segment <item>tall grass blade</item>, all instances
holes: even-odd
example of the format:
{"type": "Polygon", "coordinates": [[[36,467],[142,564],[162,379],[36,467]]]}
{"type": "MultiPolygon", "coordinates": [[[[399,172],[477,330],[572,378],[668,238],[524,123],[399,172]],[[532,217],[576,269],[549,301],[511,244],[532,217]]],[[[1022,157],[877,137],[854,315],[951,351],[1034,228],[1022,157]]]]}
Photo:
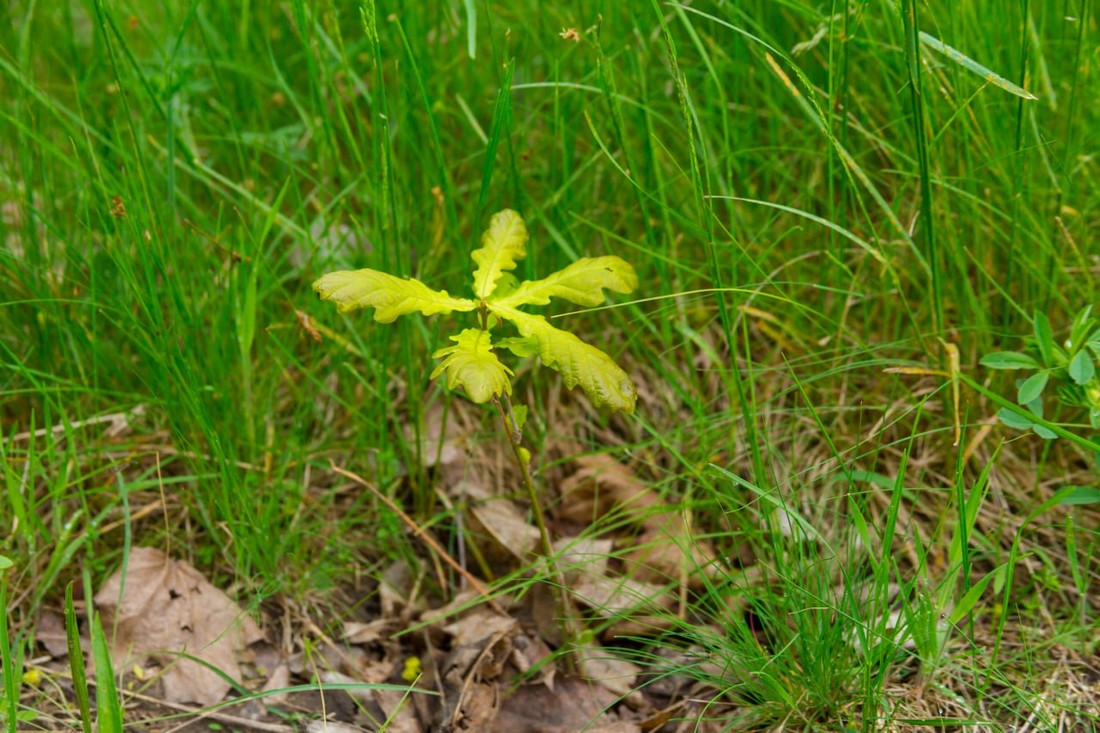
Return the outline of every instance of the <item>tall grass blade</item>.
{"type": "Polygon", "coordinates": [[[1025,100],[1038,100],[1035,95],[1011,81],[997,74],[988,68],[940,40],[923,31],[919,31],[918,35],[920,42],[944,55],[969,71],[977,75],[988,83],[1025,100]]]}
{"type": "Polygon", "coordinates": [[[83,733],[92,733],[92,724],[84,658],[80,642],[78,626],[73,599],[73,583],[71,580],[66,588],[64,611],[66,632],[66,638],[74,691],[82,725],[83,733]]]}
{"type": "Polygon", "coordinates": [[[122,733],[122,707],[119,699],[115,682],[114,671],[110,657],[107,640],[102,627],[100,616],[96,613],[93,619],[91,634],[92,649],[95,668],[97,707],[97,729],[99,733],[122,733]]]}
{"type": "Polygon", "coordinates": [[[7,585],[0,574],[0,658],[0,670],[3,676],[4,698],[6,726],[9,733],[15,733],[18,729],[18,706],[19,688],[17,683],[18,667],[12,657],[12,644],[9,636],[7,602],[7,585]]]}

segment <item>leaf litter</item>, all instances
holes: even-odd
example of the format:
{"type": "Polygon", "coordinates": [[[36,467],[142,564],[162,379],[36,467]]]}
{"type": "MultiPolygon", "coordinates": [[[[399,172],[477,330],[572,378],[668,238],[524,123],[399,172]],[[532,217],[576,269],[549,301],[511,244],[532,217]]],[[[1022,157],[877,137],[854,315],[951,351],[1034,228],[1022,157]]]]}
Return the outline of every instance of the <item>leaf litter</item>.
{"type": "Polygon", "coordinates": [[[186,562],[174,560],[158,549],[139,547],[132,550],[125,567],[110,578],[95,596],[96,604],[114,632],[111,645],[111,654],[116,667],[126,669],[149,660],[158,666],[164,700],[171,702],[185,702],[208,706],[220,701],[232,687],[229,679],[241,680],[240,661],[249,645],[262,639],[263,635],[256,623],[224,593],[213,586],[194,568],[186,562]]]}
{"type": "MultiPolygon", "coordinates": [[[[123,697],[144,710],[157,699],[175,711],[184,702],[205,708],[225,705],[233,687],[266,693],[260,700],[234,706],[232,714],[195,709],[197,714],[264,730],[292,730],[271,715],[274,708],[299,717],[309,730],[384,730],[408,733],[427,731],[602,731],[606,733],[676,731],[691,705],[641,691],[642,669],[615,650],[615,638],[625,633],[653,633],[667,617],[683,568],[712,563],[709,546],[679,541],[686,525],[678,514],[626,467],[603,455],[575,458],[572,474],[558,483],[562,499],[553,508],[559,530],[555,547],[574,597],[594,619],[615,620],[598,638],[586,635],[566,666],[553,652],[561,642],[553,595],[539,582],[490,606],[474,589],[457,590],[444,605],[424,590],[426,576],[400,561],[375,575],[374,602],[325,629],[269,614],[255,620],[190,565],[153,548],[134,548],[125,564],[101,587],[94,600],[113,636],[112,657],[124,678],[123,697]],[[617,511],[624,519],[606,531],[593,533],[593,524],[617,511]],[[300,691],[302,685],[339,685],[358,689],[300,691]]],[[[445,428],[439,412],[429,413],[432,424],[423,429],[422,457],[442,485],[439,493],[462,510],[465,540],[503,572],[522,571],[537,560],[538,534],[524,506],[505,491],[508,477],[478,475],[504,465],[466,442],[468,415],[454,406],[445,428]]],[[[49,613],[43,615],[41,640],[55,659],[64,660],[63,626],[49,613]]]]}

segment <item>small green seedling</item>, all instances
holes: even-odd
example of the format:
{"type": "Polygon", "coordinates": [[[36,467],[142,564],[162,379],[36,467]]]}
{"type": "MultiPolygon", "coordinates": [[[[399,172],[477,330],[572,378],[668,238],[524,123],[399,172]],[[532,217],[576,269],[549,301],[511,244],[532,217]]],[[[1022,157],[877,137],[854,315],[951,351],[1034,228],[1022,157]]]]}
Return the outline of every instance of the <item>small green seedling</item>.
{"type": "Polygon", "coordinates": [[[460,298],[430,288],[417,279],[404,279],[370,269],[332,272],[312,284],[323,300],[332,300],[342,313],[364,307],[374,308],[374,321],[388,324],[401,315],[417,312],[427,315],[477,311],[479,327],[465,329],[449,338],[455,344],[435,351],[432,358],[443,359],[431,374],[432,380],[445,373],[449,389],[462,388],[474,403],[493,402],[497,407],[528,494],[546,560],[558,594],[564,640],[569,644],[581,638],[570,604],[569,594],[553,560],[553,548],[529,467],[530,453],[520,445],[523,409],[511,407],[512,371],[500,361],[494,349],[506,349],[521,359],[537,355],[542,363],[561,373],[568,388],[579,385],[596,405],[632,413],[636,403],[636,387],[628,375],[609,355],[566,331],[553,327],[544,317],[519,310],[526,305],[547,305],[551,298],[561,298],[583,306],[597,306],[605,301],[604,289],[626,294],[637,288],[638,280],[632,266],[617,256],[583,258],[544,279],[520,283],[510,272],[526,255],[527,229],[521,216],[511,209],[495,213],[481,239],[481,247],[473,252],[473,298],[460,298]],[[492,330],[506,322],[513,324],[520,335],[493,339],[492,330]]]}
{"type": "MultiPolygon", "coordinates": [[[[1028,378],[1017,380],[1017,402],[1040,420],[1044,417],[1044,397],[1055,391],[1059,401],[1068,406],[1087,410],[1092,429],[1100,429],[1100,377],[1096,366],[1100,361],[1100,323],[1092,315],[1092,307],[1087,307],[1078,312],[1071,325],[1069,337],[1060,345],[1055,340],[1049,319],[1041,312],[1036,312],[1033,321],[1034,335],[1026,352],[996,352],[985,355],[981,360],[982,365],[992,369],[1034,371],[1028,378]]],[[[1033,431],[1045,440],[1058,437],[1051,430],[1024,416],[1003,408],[998,414],[1000,421],[1012,428],[1033,431]]]]}
{"type": "Polygon", "coordinates": [[[629,294],[639,283],[632,266],[617,256],[583,258],[544,279],[519,283],[510,272],[526,254],[527,228],[517,212],[505,209],[493,216],[481,240],[481,248],[474,251],[473,298],[459,298],[430,288],[419,280],[401,278],[371,269],[332,272],[323,276],[312,285],[322,299],[334,302],[341,313],[365,307],[375,308],[374,320],[386,324],[402,315],[417,312],[427,315],[477,311],[480,327],[465,329],[449,338],[455,344],[435,351],[432,358],[443,359],[430,376],[434,379],[445,372],[448,388],[462,387],[473,402],[484,403],[511,394],[513,372],[499,360],[495,349],[506,349],[521,358],[537,355],[545,365],[561,373],[568,388],[579,385],[596,405],[632,413],[636,402],[636,388],[630,377],[605,353],[570,333],[552,326],[544,317],[519,310],[524,305],[547,305],[551,298],[561,298],[583,306],[597,306],[605,301],[604,289],[629,294]],[[506,321],[514,325],[520,335],[493,340],[492,329],[506,321]]]}

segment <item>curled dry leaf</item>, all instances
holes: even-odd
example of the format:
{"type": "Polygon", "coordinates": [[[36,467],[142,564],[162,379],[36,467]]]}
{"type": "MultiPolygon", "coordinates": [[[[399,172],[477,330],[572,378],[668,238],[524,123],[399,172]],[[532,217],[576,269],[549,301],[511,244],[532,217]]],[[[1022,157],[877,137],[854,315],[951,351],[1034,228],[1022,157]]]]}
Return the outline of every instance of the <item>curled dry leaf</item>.
{"type": "Polygon", "coordinates": [[[248,645],[264,637],[257,625],[225,594],[213,586],[190,564],[170,558],[155,548],[135,548],[131,552],[123,577],[121,569],[107,581],[95,597],[95,602],[107,620],[104,627],[117,629],[111,653],[118,668],[126,668],[148,656],[161,665],[164,698],[170,702],[188,702],[210,705],[220,701],[230,689],[230,684],[210,668],[180,655],[193,657],[235,679],[241,680],[239,659],[248,645]]]}
{"type": "Polygon", "coordinates": [[[557,567],[564,575],[567,582],[573,582],[578,578],[586,575],[603,577],[607,575],[609,562],[613,548],[613,541],[609,539],[601,539],[566,537],[553,542],[557,559],[557,567]]]}
{"type": "Polygon", "coordinates": [[[368,644],[388,638],[394,630],[394,620],[387,618],[379,618],[369,622],[362,622],[348,621],[343,624],[343,637],[350,644],[368,644]]]}

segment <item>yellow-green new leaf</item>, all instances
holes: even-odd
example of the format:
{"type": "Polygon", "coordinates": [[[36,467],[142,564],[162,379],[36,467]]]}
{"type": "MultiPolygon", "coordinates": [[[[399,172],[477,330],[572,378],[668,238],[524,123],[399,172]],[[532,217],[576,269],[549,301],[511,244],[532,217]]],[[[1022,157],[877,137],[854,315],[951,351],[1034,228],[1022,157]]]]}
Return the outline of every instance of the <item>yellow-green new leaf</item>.
{"type": "Polygon", "coordinates": [[[504,393],[511,394],[511,370],[501,363],[493,351],[489,332],[478,329],[466,329],[456,336],[449,337],[456,345],[436,350],[432,358],[445,358],[430,375],[433,380],[445,371],[447,375],[447,385],[451,390],[461,385],[474,403],[484,403],[504,393]]]}
{"type": "Polygon", "coordinates": [[[617,365],[611,357],[602,351],[584,342],[572,334],[553,327],[544,317],[529,314],[506,306],[490,303],[489,309],[502,318],[514,323],[522,335],[537,342],[539,357],[543,363],[561,373],[568,389],[579,385],[597,406],[606,406],[629,413],[633,412],[636,401],[636,387],[628,374],[617,365]]]}
{"type": "Polygon", "coordinates": [[[613,255],[593,258],[582,258],[544,279],[524,282],[517,287],[513,293],[494,299],[496,303],[509,307],[527,304],[547,305],[551,298],[562,298],[574,303],[587,306],[597,306],[605,301],[604,288],[620,293],[630,293],[638,286],[638,278],[632,266],[621,258],[613,255]]]}
{"type": "Polygon", "coordinates": [[[375,309],[374,319],[381,323],[390,323],[403,314],[419,312],[425,315],[446,314],[456,311],[470,311],[476,308],[474,300],[452,297],[445,291],[435,291],[416,279],[404,279],[370,269],[361,269],[352,271],[336,271],[323,276],[313,283],[313,289],[320,294],[322,299],[334,302],[341,313],[368,306],[375,309]]]}
{"type": "Polygon", "coordinates": [[[481,241],[482,247],[472,252],[471,257],[478,266],[474,273],[474,294],[483,300],[491,295],[498,280],[504,272],[514,269],[517,261],[526,257],[525,246],[528,236],[524,221],[516,211],[506,209],[492,216],[488,229],[483,233],[481,241]]]}

